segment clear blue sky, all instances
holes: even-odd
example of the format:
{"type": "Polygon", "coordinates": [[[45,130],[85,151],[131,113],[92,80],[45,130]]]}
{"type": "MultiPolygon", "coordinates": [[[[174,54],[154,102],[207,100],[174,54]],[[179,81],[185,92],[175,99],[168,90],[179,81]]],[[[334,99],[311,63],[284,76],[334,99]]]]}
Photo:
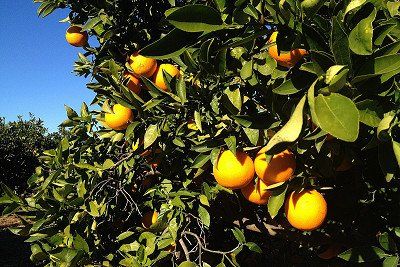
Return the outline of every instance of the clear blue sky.
{"type": "Polygon", "coordinates": [[[5,117],[7,121],[15,120],[19,114],[28,119],[29,112],[42,119],[49,131],[55,131],[60,123],[66,119],[64,104],[79,110],[82,102],[90,103],[94,95],[86,86],[87,80],[83,77],[79,77],[72,73],[74,61],[82,50],[68,45],[65,40],[65,31],[69,24],[58,22],[67,16],[67,10],[58,11],[43,19],[37,17],[36,12],[38,4],[34,4],[32,0],[0,0],[0,117],[5,117]]]}

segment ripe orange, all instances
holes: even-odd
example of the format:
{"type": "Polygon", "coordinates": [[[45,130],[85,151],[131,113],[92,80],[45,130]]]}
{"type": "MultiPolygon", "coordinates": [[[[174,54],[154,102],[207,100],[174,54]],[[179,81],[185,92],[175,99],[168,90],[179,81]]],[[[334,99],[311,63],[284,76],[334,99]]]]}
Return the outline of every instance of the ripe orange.
{"type": "Polygon", "coordinates": [[[158,212],[156,211],[150,211],[146,213],[145,214],[142,218],[141,221],[143,228],[149,228],[155,223],[156,223],[158,216],[158,212]]]}
{"type": "Polygon", "coordinates": [[[129,78],[129,80],[127,84],[128,89],[129,89],[136,94],[139,94],[141,90],[141,87],[140,80],[132,74],[128,72],[125,72],[124,75],[125,78],[129,78]]]}
{"type": "Polygon", "coordinates": [[[155,59],[149,58],[142,56],[137,53],[134,53],[134,54],[130,56],[129,64],[135,75],[136,74],[138,77],[143,76],[148,78],[150,77],[154,74],[157,68],[157,62],[155,59]]]}
{"type": "Polygon", "coordinates": [[[252,183],[254,182],[249,183],[246,187],[242,188],[241,191],[244,197],[249,201],[256,204],[260,205],[264,205],[268,203],[268,200],[271,195],[271,191],[267,191],[267,185],[260,179],[258,179],[256,184],[252,183]]]}
{"type": "Polygon", "coordinates": [[[254,162],[255,167],[255,171],[259,178],[263,180],[267,185],[276,184],[274,183],[284,182],[290,179],[294,172],[296,167],[296,163],[294,155],[288,149],[273,156],[270,162],[267,162],[265,153],[266,151],[266,146],[258,152],[254,162]]]}
{"type": "Polygon", "coordinates": [[[249,184],[252,180],[254,176],[254,165],[252,160],[245,152],[237,151],[235,156],[230,150],[225,150],[219,157],[213,169],[214,176],[216,180],[220,185],[230,189],[239,189],[244,187],[249,184]]]}
{"type": "Polygon", "coordinates": [[[286,216],[290,224],[294,227],[300,230],[306,231],[310,231],[319,228],[323,223],[326,217],[327,213],[327,204],[324,198],[318,191],[314,190],[304,190],[300,193],[292,192],[286,201],[285,206],[285,210],[286,216]]]}
{"type": "MultiPolygon", "coordinates": [[[[304,49],[294,49],[288,52],[280,51],[280,53],[278,53],[278,48],[276,44],[269,46],[268,51],[269,55],[277,61],[278,65],[290,68],[291,67],[292,67],[306,55],[309,53],[304,49]]],[[[276,41],[278,35],[277,31],[272,33],[268,42],[271,43],[277,42],[276,41]]]]}
{"type": "Polygon", "coordinates": [[[67,29],[66,34],[65,36],[68,43],[76,47],[81,47],[86,45],[88,40],[88,36],[87,32],[81,32],[82,30],[82,28],[78,26],[72,26],[67,29]]]}
{"type": "Polygon", "coordinates": [[[112,109],[114,113],[109,113],[105,114],[105,124],[109,127],[115,130],[123,130],[127,128],[129,124],[133,119],[133,114],[132,110],[119,104],[115,104],[112,109]]]}
{"type": "Polygon", "coordinates": [[[179,78],[180,73],[178,68],[171,64],[161,64],[155,73],[154,82],[158,87],[164,91],[167,91],[168,89],[167,85],[164,79],[164,76],[163,71],[164,71],[173,77],[178,76],[179,78]]]}

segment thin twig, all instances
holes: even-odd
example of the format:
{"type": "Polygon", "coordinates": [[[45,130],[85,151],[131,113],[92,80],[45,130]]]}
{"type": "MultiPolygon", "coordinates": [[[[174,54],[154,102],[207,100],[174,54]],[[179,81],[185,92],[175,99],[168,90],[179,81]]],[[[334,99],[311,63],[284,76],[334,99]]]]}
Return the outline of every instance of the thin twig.
{"type": "Polygon", "coordinates": [[[189,252],[187,248],[185,243],[184,242],[182,238],[179,240],[179,242],[184,252],[186,260],[189,261],[190,261],[190,257],[189,252]]]}

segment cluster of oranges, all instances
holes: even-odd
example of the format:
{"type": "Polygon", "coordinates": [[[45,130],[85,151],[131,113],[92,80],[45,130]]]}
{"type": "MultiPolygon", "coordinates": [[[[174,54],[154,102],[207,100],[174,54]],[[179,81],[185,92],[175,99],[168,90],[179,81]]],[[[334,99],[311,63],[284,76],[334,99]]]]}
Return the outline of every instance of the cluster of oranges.
{"type": "MultiPolygon", "coordinates": [[[[296,167],[296,161],[294,155],[288,149],[275,155],[268,161],[265,153],[267,148],[263,148],[258,152],[254,162],[245,152],[237,151],[235,156],[229,149],[221,153],[213,169],[214,177],[219,184],[230,189],[240,189],[244,197],[251,202],[260,205],[266,205],[271,195],[268,186],[287,181],[292,177],[296,167]],[[259,178],[254,180],[255,173],[259,178]]],[[[285,206],[286,216],[289,222],[293,227],[303,230],[312,230],[321,226],[325,219],[327,212],[327,205],[322,195],[315,190],[304,190],[300,192],[292,192],[287,199],[285,206]]],[[[164,75],[164,71],[172,77],[179,77],[180,73],[179,69],[171,64],[160,64],[154,59],[134,53],[129,58],[130,71],[125,71],[123,77],[128,80],[126,85],[133,93],[140,94],[142,87],[140,77],[151,78],[156,86],[164,91],[169,91],[164,75]]],[[[270,46],[268,50],[271,57],[275,59],[280,66],[292,67],[308,52],[303,49],[295,49],[288,52],[279,53],[276,43],[278,32],[274,32],[269,39],[270,46]]],[[[104,121],[107,126],[115,130],[125,130],[134,119],[132,110],[120,104],[115,104],[112,108],[112,113],[105,114],[104,121]]],[[[86,46],[88,41],[88,34],[78,26],[71,26],[66,33],[66,39],[69,44],[78,47],[86,46]]],[[[144,216],[142,222],[144,228],[148,228],[157,221],[158,212],[151,212],[144,216]]]]}
{"type": "MultiPolygon", "coordinates": [[[[164,72],[168,73],[171,77],[179,77],[180,73],[178,68],[171,64],[160,64],[159,66],[155,59],[145,57],[137,53],[133,53],[129,59],[129,64],[131,71],[125,71],[123,75],[127,80],[127,87],[136,94],[141,93],[142,85],[140,79],[142,77],[151,78],[157,87],[164,91],[168,91],[168,87],[164,76],[164,72]]],[[[132,110],[119,104],[115,104],[112,109],[113,112],[105,115],[105,119],[104,121],[107,126],[115,130],[124,130],[133,120],[133,114],[132,110]]],[[[66,39],[69,44],[78,47],[86,46],[88,41],[88,34],[79,26],[70,26],[66,33],[66,39]]]]}
{"type": "MultiPolygon", "coordinates": [[[[271,194],[267,187],[275,184],[287,181],[293,176],[296,166],[296,162],[294,154],[288,150],[275,155],[268,161],[266,154],[266,148],[264,147],[258,152],[254,161],[244,151],[237,151],[236,155],[229,150],[223,151],[219,156],[213,170],[214,176],[216,180],[221,186],[231,189],[240,189],[244,197],[249,201],[259,205],[263,205],[267,204],[271,194]],[[258,179],[254,180],[254,174],[257,174],[258,179]]],[[[327,205],[325,200],[321,194],[315,190],[304,190],[300,192],[293,191],[286,200],[285,208],[286,216],[290,224],[294,227],[301,230],[308,231],[319,228],[323,223],[326,217],[327,211],[327,205]]]]}

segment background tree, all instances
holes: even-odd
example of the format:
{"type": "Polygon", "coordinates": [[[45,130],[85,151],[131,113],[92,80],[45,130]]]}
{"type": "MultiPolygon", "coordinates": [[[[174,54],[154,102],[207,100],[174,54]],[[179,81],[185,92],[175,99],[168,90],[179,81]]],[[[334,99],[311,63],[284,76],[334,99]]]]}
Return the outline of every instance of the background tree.
{"type": "Polygon", "coordinates": [[[34,173],[35,169],[39,164],[39,155],[45,150],[56,147],[60,139],[60,134],[56,133],[48,133],[41,120],[31,115],[29,119],[24,121],[22,117],[18,117],[18,121],[6,123],[4,118],[0,118],[0,181],[5,184],[21,193],[26,189],[28,178],[34,173]]]}
{"type": "Polygon", "coordinates": [[[134,266],[168,265],[193,266],[251,266],[337,263],[336,255],[349,262],[382,261],[390,267],[398,264],[399,220],[398,168],[399,164],[399,86],[400,58],[399,3],[392,1],[276,1],[272,0],[204,1],[78,1],[40,1],[39,15],[46,16],[57,8],[68,8],[72,11],[65,20],[81,30],[68,31],[67,41],[75,46],[83,46],[85,50],[75,63],[75,73],[94,78],[86,87],[97,92],[92,104],[102,107],[100,111],[90,111],[84,103],[80,112],[67,108],[68,119],[62,124],[71,132],[55,149],[44,152],[41,164],[29,183],[34,193],[28,198],[20,198],[7,189],[1,202],[9,204],[4,213],[16,213],[29,220],[14,233],[29,236],[33,261],[68,266],[91,264],[134,266]],[[256,198],[268,206],[253,205],[256,198]]]}

